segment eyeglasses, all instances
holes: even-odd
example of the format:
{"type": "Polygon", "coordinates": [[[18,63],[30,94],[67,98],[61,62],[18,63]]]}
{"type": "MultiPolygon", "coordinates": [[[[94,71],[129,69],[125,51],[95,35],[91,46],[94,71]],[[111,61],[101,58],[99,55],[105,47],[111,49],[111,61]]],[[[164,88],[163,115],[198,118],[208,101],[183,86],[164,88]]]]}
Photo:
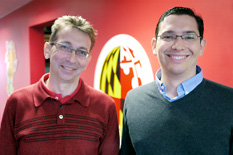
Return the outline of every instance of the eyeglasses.
{"type": "Polygon", "coordinates": [[[191,42],[195,41],[199,38],[201,38],[201,36],[196,35],[198,34],[192,33],[190,34],[177,35],[175,34],[163,34],[156,37],[158,37],[165,41],[169,41],[167,42],[173,41],[177,39],[177,37],[181,37],[183,41],[187,42],[191,42]]]}
{"type": "Polygon", "coordinates": [[[69,46],[62,43],[50,43],[50,45],[55,45],[58,50],[65,53],[73,53],[71,52],[75,51],[75,53],[78,57],[83,58],[84,58],[84,59],[89,57],[90,54],[88,52],[81,50],[83,49],[78,49],[76,50],[69,46]]]}

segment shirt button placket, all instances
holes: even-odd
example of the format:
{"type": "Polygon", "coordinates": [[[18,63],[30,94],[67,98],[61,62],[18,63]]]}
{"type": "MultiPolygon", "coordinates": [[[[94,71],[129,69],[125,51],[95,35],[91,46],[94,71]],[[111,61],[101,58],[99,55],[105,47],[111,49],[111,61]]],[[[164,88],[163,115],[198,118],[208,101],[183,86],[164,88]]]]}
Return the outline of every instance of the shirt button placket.
{"type": "Polygon", "coordinates": [[[58,109],[57,120],[57,124],[65,124],[64,111],[64,106],[62,105],[60,105],[58,109]]]}

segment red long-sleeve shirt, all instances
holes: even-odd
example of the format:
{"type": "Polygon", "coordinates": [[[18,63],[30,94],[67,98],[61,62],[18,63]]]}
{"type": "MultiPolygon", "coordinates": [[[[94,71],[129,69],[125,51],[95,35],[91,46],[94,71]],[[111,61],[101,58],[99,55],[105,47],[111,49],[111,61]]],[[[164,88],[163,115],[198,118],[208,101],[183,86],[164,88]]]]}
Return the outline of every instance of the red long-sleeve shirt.
{"type": "Polygon", "coordinates": [[[7,102],[3,116],[0,133],[0,154],[3,155],[24,154],[22,155],[51,154],[74,155],[78,154],[83,155],[93,155],[97,154],[108,155],[115,155],[119,154],[119,138],[118,123],[115,104],[112,98],[103,93],[88,86],[80,79],[81,86],[76,94],[67,101],[63,103],[53,97],[45,90],[42,77],[41,80],[35,84],[16,91],[10,96],[7,102]]]}

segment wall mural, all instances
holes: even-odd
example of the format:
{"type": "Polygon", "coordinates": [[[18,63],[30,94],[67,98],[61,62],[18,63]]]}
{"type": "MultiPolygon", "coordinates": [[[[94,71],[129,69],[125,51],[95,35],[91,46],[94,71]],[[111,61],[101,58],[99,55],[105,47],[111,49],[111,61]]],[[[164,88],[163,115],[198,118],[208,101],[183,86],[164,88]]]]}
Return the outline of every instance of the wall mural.
{"type": "Polygon", "coordinates": [[[152,68],[150,62],[144,49],[141,45],[136,39],[129,35],[124,34],[120,34],[115,36],[108,41],[104,46],[98,58],[96,67],[95,72],[94,83],[94,87],[108,94],[115,100],[118,113],[119,124],[120,132],[120,138],[122,135],[122,121],[123,115],[122,110],[123,112],[124,101],[128,91],[139,86],[150,82],[154,80],[152,68]]]}
{"type": "Polygon", "coordinates": [[[6,48],[5,59],[7,75],[7,93],[9,97],[10,95],[14,90],[13,83],[14,73],[15,73],[17,69],[17,65],[18,61],[17,62],[16,54],[15,43],[12,41],[6,41],[6,48]]]}

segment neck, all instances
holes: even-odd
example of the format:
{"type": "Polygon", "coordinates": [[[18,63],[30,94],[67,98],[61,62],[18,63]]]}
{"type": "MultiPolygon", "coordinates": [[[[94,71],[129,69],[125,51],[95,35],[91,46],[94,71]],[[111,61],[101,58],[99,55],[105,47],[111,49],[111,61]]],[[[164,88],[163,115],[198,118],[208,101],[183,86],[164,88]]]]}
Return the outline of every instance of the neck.
{"type": "Polygon", "coordinates": [[[45,82],[46,85],[49,89],[57,94],[62,94],[62,97],[72,94],[77,88],[79,83],[79,78],[75,81],[71,83],[72,82],[53,82],[56,80],[53,80],[49,77],[45,82]]]}
{"type": "Polygon", "coordinates": [[[162,71],[161,77],[161,81],[163,82],[166,87],[166,93],[170,98],[174,98],[174,97],[178,96],[177,89],[177,88],[180,84],[194,76],[195,76],[195,72],[191,74],[186,75],[186,76],[182,74],[183,75],[173,74],[167,74],[167,73],[162,71]]]}

